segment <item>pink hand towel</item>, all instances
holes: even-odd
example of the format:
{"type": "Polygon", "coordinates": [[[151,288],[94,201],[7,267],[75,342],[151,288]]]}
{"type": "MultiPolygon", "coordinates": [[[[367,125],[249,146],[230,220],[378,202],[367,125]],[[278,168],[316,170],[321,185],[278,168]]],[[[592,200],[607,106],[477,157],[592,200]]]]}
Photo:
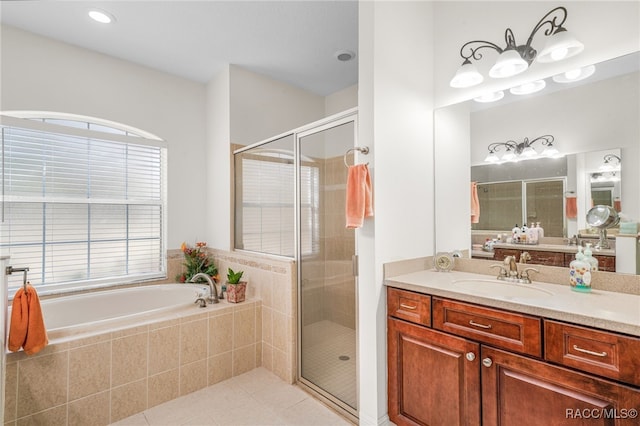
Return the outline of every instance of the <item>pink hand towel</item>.
{"type": "Polygon", "coordinates": [[[479,223],[480,217],[480,206],[477,189],[477,182],[471,182],[471,223],[479,223]]]}
{"type": "Polygon", "coordinates": [[[48,344],[48,340],[38,296],[36,290],[28,283],[25,291],[22,287],[17,291],[13,299],[9,335],[9,350],[13,352],[17,351],[22,347],[27,355],[31,355],[40,351],[48,344]]]}
{"type": "Polygon", "coordinates": [[[363,224],[364,218],[373,216],[372,192],[372,188],[370,176],[367,164],[360,164],[349,166],[348,171],[346,190],[346,228],[360,228],[363,224]]]}
{"type": "Polygon", "coordinates": [[[567,197],[566,199],[565,214],[568,219],[573,219],[577,218],[577,199],[574,195],[574,197],[567,197]]]}

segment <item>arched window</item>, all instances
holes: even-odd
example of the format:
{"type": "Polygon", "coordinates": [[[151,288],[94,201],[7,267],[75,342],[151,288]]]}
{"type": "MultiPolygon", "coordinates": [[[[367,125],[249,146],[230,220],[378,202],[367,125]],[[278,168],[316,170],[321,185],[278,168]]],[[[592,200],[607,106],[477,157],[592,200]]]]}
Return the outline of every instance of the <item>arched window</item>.
{"type": "MultiPolygon", "coordinates": [[[[2,112],[2,184],[3,194],[0,250],[11,257],[10,263],[15,267],[29,267],[28,280],[43,294],[73,289],[110,285],[165,277],[166,146],[160,138],[143,131],[115,123],[86,117],[46,113],[2,112]]],[[[9,277],[10,293],[22,284],[22,275],[9,277]]]]}

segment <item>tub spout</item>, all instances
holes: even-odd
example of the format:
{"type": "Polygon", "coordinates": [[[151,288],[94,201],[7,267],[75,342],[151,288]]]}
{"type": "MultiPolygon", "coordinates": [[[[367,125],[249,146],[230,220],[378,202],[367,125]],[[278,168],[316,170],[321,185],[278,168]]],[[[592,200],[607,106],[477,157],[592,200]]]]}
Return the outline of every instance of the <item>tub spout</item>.
{"type": "Polygon", "coordinates": [[[199,278],[204,278],[207,282],[209,286],[210,292],[208,299],[210,303],[215,304],[219,303],[219,299],[217,290],[216,286],[214,282],[208,274],[202,273],[198,273],[191,277],[190,282],[195,282],[199,278]]]}

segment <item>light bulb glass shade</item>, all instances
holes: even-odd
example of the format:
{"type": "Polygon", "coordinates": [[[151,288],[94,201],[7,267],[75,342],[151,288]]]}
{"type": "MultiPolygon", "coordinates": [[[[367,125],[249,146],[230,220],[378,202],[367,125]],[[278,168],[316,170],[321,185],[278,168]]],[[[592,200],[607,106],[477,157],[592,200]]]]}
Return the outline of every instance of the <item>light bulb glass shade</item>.
{"type": "Polygon", "coordinates": [[[504,96],[504,92],[502,91],[496,91],[498,92],[493,92],[484,94],[478,97],[474,98],[474,101],[482,103],[487,103],[497,101],[503,98],[504,96]]]}
{"type": "Polygon", "coordinates": [[[537,152],[530,146],[529,146],[525,148],[521,154],[521,156],[527,158],[531,158],[537,156],[537,152]]]}
{"type": "Polygon", "coordinates": [[[549,145],[543,150],[542,155],[546,157],[556,157],[560,156],[560,152],[552,145],[549,145]]]}
{"type": "Polygon", "coordinates": [[[557,83],[570,83],[579,81],[587,78],[591,76],[595,71],[595,65],[589,65],[584,67],[568,71],[561,74],[556,75],[552,77],[553,81],[557,83]]]}
{"type": "Polygon", "coordinates": [[[516,156],[514,152],[508,149],[502,157],[502,160],[505,161],[514,161],[516,158],[516,156]]]}
{"type": "Polygon", "coordinates": [[[464,88],[474,86],[481,83],[484,79],[482,75],[478,72],[477,68],[473,64],[469,62],[465,62],[458,70],[450,82],[450,86],[456,88],[464,88]]]}
{"type": "Polygon", "coordinates": [[[558,61],[577,55],[584,49],[584,45],[580,42],[570,33],[563,29],[549,36],[545,45],[541,52],[537,55],[536,60],[542,63],[546,63],[558,61]]]}
{"type": "Polygon", "coordinates": [[[543,80],[538,80],[536,81],[528,82],[518,86],[510,88],[510,93],[514,95],[524,95],[534,93],[544,89],[546,86],[546,82],[543,80]]]}
{"type": "Polygon", "coordinates": [[[494,152],[490,152],[487,156],[484,161],[487,162],[492,163],[496,163],[500,161],[500,159],[494,152]]]}
{"type": "Polygon", "coordinates": [[[93,9],[88,12],[89,17],[93,19],[95,21],[100,23],[107,24],[111,23],[115,21],[115,17],[111,14],[105,11],[97,9],[93,9]]]}
{"type": "Polygon", "coordinates": [[[502,52],[499,56],[496,62],[490,70],[489,73],[490,77],[495,78],[504,78],[513,76],[525,71],[528,67],[528,63],[524,60],[516,50],[509,49],[502,52]]]}

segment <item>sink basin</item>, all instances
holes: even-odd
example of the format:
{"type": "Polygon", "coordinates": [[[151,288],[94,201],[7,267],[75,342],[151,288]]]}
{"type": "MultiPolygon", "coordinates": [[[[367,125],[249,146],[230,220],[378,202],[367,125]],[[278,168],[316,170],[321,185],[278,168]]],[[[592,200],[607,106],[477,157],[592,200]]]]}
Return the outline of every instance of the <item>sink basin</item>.
{"type": "Polygon", "coordinates": [[[546,298],[554,295],[552,293],[543,289],[535,287],[535,284],[521,284],[510,282],[496,280],[474,279],[464,279],[454,281],[453,285],[459,288],[468,290],[473,293],[487,295],[509,299],[533,299],[546,298]]]}

